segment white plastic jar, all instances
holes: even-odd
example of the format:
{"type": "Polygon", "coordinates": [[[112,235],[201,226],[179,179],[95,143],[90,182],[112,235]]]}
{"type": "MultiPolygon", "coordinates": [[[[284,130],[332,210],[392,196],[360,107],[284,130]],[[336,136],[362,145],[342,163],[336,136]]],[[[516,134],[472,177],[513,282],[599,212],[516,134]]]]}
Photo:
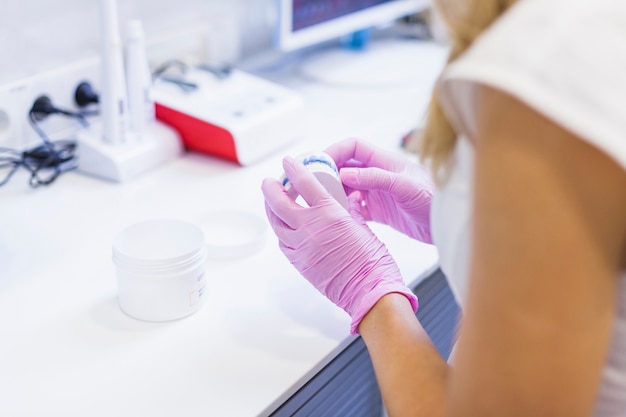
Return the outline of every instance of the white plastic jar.
{"type": "Polygon", "coordinates": [[[202,230],[193,224],[178,220],[161,219],[144,221],[130,226],[117,233],[113,243],[113,259],[116,269],[119,305],[126,314],[137,319],[148,321],[166,321],[178,319],[196,312],[203,305],[205,286],[205,264],[207,251],[202,230]]]}

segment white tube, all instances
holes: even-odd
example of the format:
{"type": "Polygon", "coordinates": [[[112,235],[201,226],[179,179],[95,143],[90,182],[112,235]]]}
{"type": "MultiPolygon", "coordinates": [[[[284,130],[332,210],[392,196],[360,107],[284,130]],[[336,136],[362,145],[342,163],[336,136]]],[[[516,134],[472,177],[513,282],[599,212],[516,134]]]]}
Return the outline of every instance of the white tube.
{"type": "Polygon", "coordinates": [[[127,124],[127,111],[126,84],[123,59],[123,49],[119,32],[116,0],[100,0],[102,16],[102,68],[103,86],[100,96],[100,108],[103,126],[103,138],[107,143],[116,144],[124,142],[126,138],[127,124]]]}
{"type": "Polygon", "coordinates": [[[127,25],[126,56],[126,67],[127,79],[130,128],[136,135],[140,141],[147,121],[155,118],[154,102],[151,97],[151,76],[147,60],[143,27],[141,21],[137,20],[130,20],[127,25]]]}

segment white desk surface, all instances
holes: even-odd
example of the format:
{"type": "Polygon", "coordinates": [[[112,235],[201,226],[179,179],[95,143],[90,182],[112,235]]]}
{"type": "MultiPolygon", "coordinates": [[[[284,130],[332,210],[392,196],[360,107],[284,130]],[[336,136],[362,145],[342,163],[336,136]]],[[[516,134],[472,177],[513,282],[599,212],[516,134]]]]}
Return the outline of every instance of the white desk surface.
{"type": "MultiPolygon", "coordinates": [[[[348,335],[349,317],[325,299],[293,269],[278,248],[275,237],[267,226],[265,244],[258,253],[232,261],[208,261],[207,266],[208,285],[205,304],[198,313],[175,322],[147,323],[126,316],[117,306],[115,276],[111,256],[111,242],[117,231],[132,223],[150,218],[171,217],[199,223],[212,209],[245,210],[265,219],[260,184],[264,176],[280,176],[282,155],[323,148],[334,141],[351,136],[371,140],[389,148],[397,148],[400,137],[420,120],[435,74],[429,74],[421,84],[399,89],[344,89],[321,85],[293,74],[282,77],[285,84],[303,93],[309,107],[301,138],[289,147],[253,165],[244,168],[209,156],[191,153],[125,184],[108,183],[72,172],[64,175],[48,188],[29,189],[24,172],[15,176],[0,193],[0,416],[237,416],[248,417],[268,415],[354,339],[348,335]]],[[[372,225],[396,259],[407,282],[412,282],[437,264],[436,250],[380,225],[372,225]]]]}

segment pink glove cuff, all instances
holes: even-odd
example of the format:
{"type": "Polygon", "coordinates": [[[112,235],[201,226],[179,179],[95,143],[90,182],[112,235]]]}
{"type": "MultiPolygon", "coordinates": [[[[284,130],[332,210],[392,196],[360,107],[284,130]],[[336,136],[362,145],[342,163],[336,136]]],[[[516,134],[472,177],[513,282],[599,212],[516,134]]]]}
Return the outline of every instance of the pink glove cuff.
{"type": "Polygon", "coordinates": [[[350,335],[359,334],[358,327],[362,320],[382,297],[390,293],[398,293],[404,295],[409,301],[414,312],[416,314],[419,306],[418,300],[414,293],[405,286],[396,282],[386,282],[382,281],[375,288],[366,294],[364,296],[354,310],[352,317],[352,322],[350,328],[350,335]]]}

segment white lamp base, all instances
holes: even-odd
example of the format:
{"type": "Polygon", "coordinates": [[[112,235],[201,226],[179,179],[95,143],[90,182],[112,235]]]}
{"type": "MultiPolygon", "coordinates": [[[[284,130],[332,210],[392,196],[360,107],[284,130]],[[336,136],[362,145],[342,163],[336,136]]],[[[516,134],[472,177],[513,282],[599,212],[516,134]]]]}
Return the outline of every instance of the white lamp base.
{"type": "Polygon", "coordinates": [[[182,155],[184,149],[178,133],[170,127],[158,121],[152,121],[147,123],[141,138],[129,137],[125,143],[117,144],[111,144],[104,141],[102,137],[100,125],[93,126],[78,133],[77,139],[78,147],[78,171],[82,173],[103,179],[116,182],[126,182],[149,170],[165,163],[182,155]]]}

